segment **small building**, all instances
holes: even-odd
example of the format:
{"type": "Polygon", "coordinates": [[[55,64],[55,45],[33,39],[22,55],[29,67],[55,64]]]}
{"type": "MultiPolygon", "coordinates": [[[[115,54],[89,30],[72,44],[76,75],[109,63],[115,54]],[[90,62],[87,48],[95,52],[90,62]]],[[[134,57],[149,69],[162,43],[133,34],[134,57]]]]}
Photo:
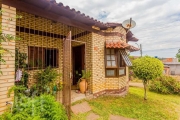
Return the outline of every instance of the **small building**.
{"type": "Polygon", "coordinates": [[[178,58],[161,58],[160,60],[163,62],[178,62],[178,58]]]}
{"type": "Polygon", "coordinates": [[[15,67],[16,63],[15,57],[15,49],[27,56],[26,62],[27,66],[26,70],[29,75],[28,82],[29,86],[36,83],[33,76],[39,69],[43,69],[50,66],[57,70],[58,72],[63,74],[63,76],[57,79],[64,82],[64,86],[63,90],[66,91],[65,97],[72,93],[70,91],[72,85],[76,85],[78,81],[76,74],[82,70],[87,70],[91,71],[92,75],[89,86],[88,85],[89,91],[93,96],[97,96],[108,93],[115,94],[119,94],[128,90],[128,67],[132,65],[128,58],[127,51],[137,51],[138,49],[128,44],[129,41],[137,41],[138,39],[133,36],[132,32],[127,33],[126,29],[122,27],[121,23],[103,23],[84,14],[74,9],[70,9],[69,6],[65,6],[61,3],[57,3],[53,0],[1,0],[1,9],[4,11],[1,17],[1,25],[6,27],[2,29],[3,33],[17,36],[21,38],[21,40],[2,43],[3,47],[8,49],[13,53],[2,56],[6,60],[6,64],[1,64],[0,68],[3,74],[0,77],[0,114],[6,109],[6,102],[12,100],[12,97],[7,99],[7,91],[14,85],[16,70],[21,70],[24,68],[20,66],[15,67]],[[7,18],[15,18],[17,14],[23,18],[14,19],[10,22],[7,18]]]}
{"type": "Polygon", "coordinates": [[[180,75],[180,62],[163,62],[164,64],[164,66],[168,66],[169,68],[168,67],[169,71],[169,75],[180,75]]]}
{"type": "Polygon", "coordinates": [[[168,75],[170,75],[170,67],[168,65],[164,65],[164,70],[163,74],[168,75]]]}

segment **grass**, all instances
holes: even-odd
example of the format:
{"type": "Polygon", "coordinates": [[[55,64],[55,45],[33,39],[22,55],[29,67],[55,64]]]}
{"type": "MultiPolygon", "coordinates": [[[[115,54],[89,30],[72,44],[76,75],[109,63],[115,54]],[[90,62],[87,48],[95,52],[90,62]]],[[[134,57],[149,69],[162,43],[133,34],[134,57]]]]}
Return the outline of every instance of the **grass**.
{"type": "Polygon", "coordinates": [[[142,88],[140,88],[130,87],[129,94],[125,97],[114,97],[110,96],[104,97],[100,97],[96,99],[89,100],[87,101],[90,105],[92,109],[93,110],[87,113],[75,115],[72,116],[72,120],[86,120],[87,115],[91,112],[93,112],[99,115],[100,116],[99,120],[109,120],[109,116],[110,114],[123,116],[129,118],[133,118],[139,120],[178,120],[180,117],[180,96],[172,95],[163,95],[151,92],[148,91],[148,100],[146,101],[143,100],[143,96],[144,92],[142,88]]]}

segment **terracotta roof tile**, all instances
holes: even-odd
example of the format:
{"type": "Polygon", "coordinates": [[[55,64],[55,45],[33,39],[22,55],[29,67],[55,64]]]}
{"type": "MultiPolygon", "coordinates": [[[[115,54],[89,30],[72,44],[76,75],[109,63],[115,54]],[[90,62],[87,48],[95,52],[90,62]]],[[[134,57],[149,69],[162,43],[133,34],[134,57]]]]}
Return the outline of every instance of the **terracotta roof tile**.
{"type": "Polygon", "coordinates": [[[107,40],[106,43],[106,48],[126,48],[130,46],[130,45],[121,40],[107,40]]]}
{"type": "Polygon", "coordinates": [[[106,40],[105,44],[106,48],[114,48],[123,49],[127,49],[131,52],[140,50],[138,49],[140,48],[137,48],[129,44],[128,44],[125,42],[121,40],[106,40]]]}

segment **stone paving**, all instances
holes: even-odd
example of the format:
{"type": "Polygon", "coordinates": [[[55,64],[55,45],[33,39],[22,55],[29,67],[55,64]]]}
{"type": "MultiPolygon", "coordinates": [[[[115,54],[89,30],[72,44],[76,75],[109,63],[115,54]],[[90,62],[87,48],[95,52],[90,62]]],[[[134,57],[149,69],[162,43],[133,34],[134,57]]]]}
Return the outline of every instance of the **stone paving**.
{"type": "Polygon", "coordinates": [[[82,102],[84,103],[77,104],[72,106],[71,109],[74,114],[85,113],[91,110],[91,108],[87,102],[82,102]]]}
{"type": "MultiPolygon", "coordinates": [[[[77,91],[75,90],[71,90],[71,103],[75,102],[79,100],[85,99],[86,98],[85,94],[75,92],[77,91]]],[[[62,91],[59,91],[56,98],[57,100],[58,101],[62,103],[62,99],[63,95],[62,97],[62,91]]]]}
{"type": "Polygon", "coordinates": [[[142,81],[141,83],[137,82],[129,82],[129,86],[136,87],[144,88],[142,87],[144,87],[142,81]]]}
{"type": "MultiPolygon", "coordinates": [[[[91,108],[87,102],[83,102],[72,106],[71,108],[72,112],[76,115],[80,113],[84,113],[88,112],[92,110],[91,108]]],[[[87,99],[87,96],[84,95],[86,94],[78,93],[74,90],[72,90],[71,93],[71,101],[72,103],[79,100],[83,99],[87,99]]],[[[127,118],[120,116],[114,115],[110,115],[109,120],[134,120],[136,119],[127,118]]],[[[92,112],[91,112],[87,115],[86,120],[97,120],[101,117],[100,116],[92,112]]],[[[130,86],[141,87],[143,87],[143,84],[141,83],[136,83],[130,82],[130,84],[129,82],[130,86]]],[[[60,97],[60,102],[62,99],[62,94],[60,97]]]]}
{"type": "Polygon", "coordinates": [[[87,116],[86,120],[95,120],[99,119],[99,115],[96,114],[92,112],[93,113],[91,113],[87,116]]]}
{"type": "MultiPolygon", "coordinates": [[[[88,112],[92,110],[88,103],[87,102],[83,102],[72,106],[71,108],[72,112],[76,115],[80,113],[84,113],[88,112]]],[[[110,115],[110,116],[109,120],[134,120],[136,119],[127,118],[120,116],[114,115],[110,115]]],[[[100,116],[92,112],[87,116],[86,120],[96,120],[100,118],[100,116]]]]}

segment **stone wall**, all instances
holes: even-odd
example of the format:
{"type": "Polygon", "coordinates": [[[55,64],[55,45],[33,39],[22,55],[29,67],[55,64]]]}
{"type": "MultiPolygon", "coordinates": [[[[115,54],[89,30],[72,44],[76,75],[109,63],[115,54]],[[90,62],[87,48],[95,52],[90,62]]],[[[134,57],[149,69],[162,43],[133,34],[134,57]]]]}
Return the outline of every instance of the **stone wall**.
{"type": "MultiPolygon", "coordinates": [[[[5,64],[1,63],[0,66],[0,70],[2,71],[2,75],[0,75],[0,114],[7,108],[6,103],[12,101],[13,97],[13,93],[9,99],[7,96],[8,89],[10,89],[14,84],[15,65],[15,41],[10,41],[12,42],[6,42],[2,43],[3,48],[9,49],[8,50],[12,53],[10,54],[5,54],[3,57],[4,60],[6,60],[6,62],[5,64]]],[[[13,21],[6,20],[10,18],[15,18],[16,14],[16,9],[12,7],[5,5],[1,4],[1,7],[4,12],[3,13],[0,20],[1,20],[2,32],[5,34],[10,34],[15,36],[16,32],[15,25],[16,27],[16,19],[11,20],[13,21]]]]}

